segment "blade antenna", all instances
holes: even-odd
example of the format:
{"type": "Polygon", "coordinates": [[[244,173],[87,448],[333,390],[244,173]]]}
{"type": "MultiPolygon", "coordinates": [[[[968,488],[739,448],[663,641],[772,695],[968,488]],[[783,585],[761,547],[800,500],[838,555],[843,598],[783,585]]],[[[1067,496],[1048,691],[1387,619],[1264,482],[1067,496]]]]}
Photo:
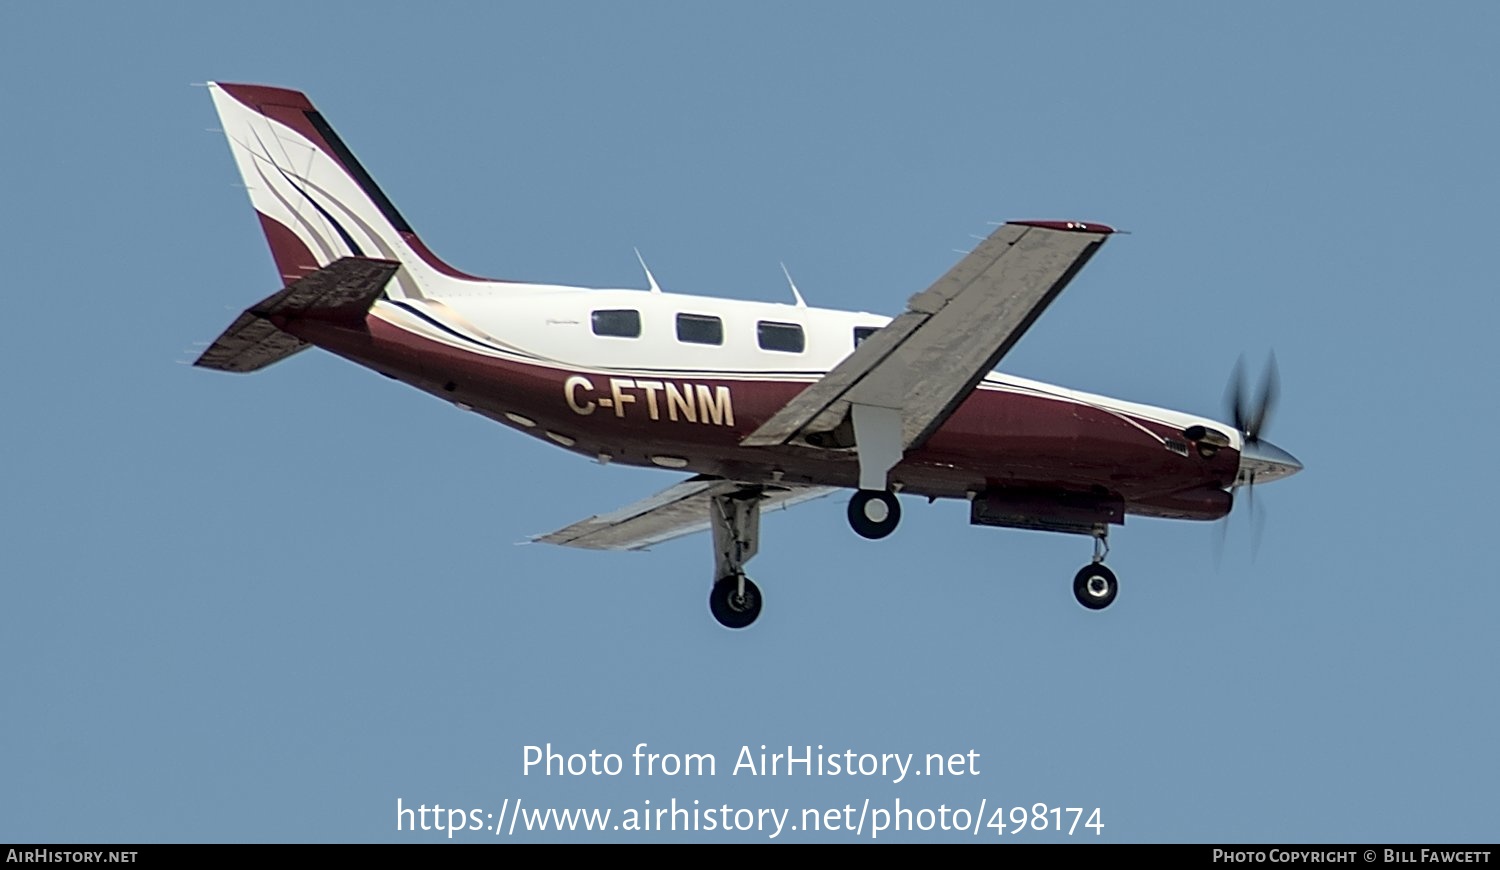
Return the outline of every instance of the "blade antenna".
{"type": "Polygon", "coordinates": [[[645,261],[638,248],[634,248],[635,253],[640,264],[648,280],[649,288],[650,292],[658,294],[662,293],[661,289],[645,261]]]}
{"type": "Polygon", "coordinates": [[[794,282],[784,262],[781,262],[781,266],[795,300],[796,307],[801,308],[806,308],[807,306],[805,301],[794,282]]]}

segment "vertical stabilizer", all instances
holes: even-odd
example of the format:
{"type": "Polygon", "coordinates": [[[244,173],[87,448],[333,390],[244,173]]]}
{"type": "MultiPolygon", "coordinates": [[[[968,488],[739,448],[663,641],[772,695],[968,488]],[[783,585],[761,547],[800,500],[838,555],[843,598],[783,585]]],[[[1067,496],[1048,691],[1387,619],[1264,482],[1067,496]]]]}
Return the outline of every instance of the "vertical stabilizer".
{"type": "Polygon", "coordinates": [[[298,91],[257,85],[210,83],[209,87],[222,127],[267,239],[285,287],[342,258],[349,256],[397,261],[402,267],[385,291],[394,298],[417,298],[440,294],[445,283],[484,280],[452,268],[432,254],[307,97],[298,91]]]}

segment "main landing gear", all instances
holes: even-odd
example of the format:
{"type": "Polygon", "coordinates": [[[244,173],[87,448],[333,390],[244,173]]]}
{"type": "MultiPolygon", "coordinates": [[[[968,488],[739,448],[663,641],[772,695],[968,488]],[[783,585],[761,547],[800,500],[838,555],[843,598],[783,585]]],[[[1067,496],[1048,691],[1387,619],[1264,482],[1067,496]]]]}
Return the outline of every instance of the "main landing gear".
{"type": "Polygon", "coordinates": [[[1086,608],[1093,610],[1101,610],[1110,605],[1115,599],[1118,593],[1118,581],[1114,573],[1102,563],[1108,553],[1107,526],[1100,525],[1093,532],[1095,550],[1092,562],[1079,571],[1074,577],[1073,590],[1077,601],[1086,608]]]}
{"type": "MultiPolygon", "coordinates": [[[[745,629],[756,620],[762,609],[763,598],[758,586],[745,574],[745,565],[758,552],[762,488],[747,485],[737,491],[712,497],[709,513],[715,552],[715,580],[709,596],[710,611],[720,624],[731,629],[745,629]]],[[[860,489],[851,499],[848,513],[850,524],[858,534],[871,539],[884,538],[896,529],[900,519],[900,506],[894,493],[882,490],[860,489]]]]}
{"type": "Polygon", "coordinates": [[[725,627],[734,629],[745,628],[755,621],[761,610],[761,594],[759,588],[743,572],[735,575],[724,577],[714,583],[710,596],[710,609],[715,618],[725,627]]]}
{"type": "Polygon", "coordinates": [[[889,472],[903,459],[905,447],[902,416],[899,410],[877,406],[864,405],[856,402],[850,406],[850,416],[859,463],[858,489],[849,503],[848,520],[856,533],[867,539],[881,539],[891,534],[900,522],[900,506],[894,493],[887,489],[889,472]]]}
{"type": "Polygon", "coordinates": [[[850,500],[848,508],[848,519],[851,526],[856,533],[867,539],[881,539],[892,533],[899,523],[901,515],[899,502],[894,494],[888,491],[880,490],[859,489],[850,500]]]}
{"type": "Polygon", "coordinates": [[[758,551],[761,491],[748,488],[737,492],[713,497],[710,508],[710,518],[715,550],[715,581],[710,594],[709,605],[713,615],[725,628],[740,629],[750,626],[760,614],[763,600],[759,588],[745,575],[744,566],[758,551]]]}

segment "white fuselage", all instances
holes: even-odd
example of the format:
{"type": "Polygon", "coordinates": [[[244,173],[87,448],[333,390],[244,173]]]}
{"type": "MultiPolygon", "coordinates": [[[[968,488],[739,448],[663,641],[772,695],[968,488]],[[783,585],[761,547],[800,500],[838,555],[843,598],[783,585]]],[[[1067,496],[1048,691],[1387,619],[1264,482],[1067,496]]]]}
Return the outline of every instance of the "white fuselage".
{"type": "MultiPolygon", "coordinates": [[[[854,350],[856,328],[881,327],[891,320],[883,315],[785,304],[627,289],[594,289],[564,286],[499,282],[485,285],[456,281],[446,284],[442,297],[378,303],[371,312],[399,327],[462,350],[569,371],[591,372],[605,375],[703,377],[720,379],[814,383],[854,350]],[[716,317],[722,321],[723,344],[713,345],[680,341],[674,325],[678,314],[716,317]],[[593,312],[630,309],[640,314],[640,336],[631,338],[594,334],[591,324],[593,312]],[[794,353],[760,348],[758,340],[759,323],[800,325],[805,335],[805,350],[794,353]]],[[[1130,418],[1142,418],[1180,429],[1200,424],[1224,431],[1237,451],[1242,441],[1232,426],[1204,417],[1070,389],[997,372],[987,375],[976,389],[1025,393],[1081,404],[1130,418]]]]}

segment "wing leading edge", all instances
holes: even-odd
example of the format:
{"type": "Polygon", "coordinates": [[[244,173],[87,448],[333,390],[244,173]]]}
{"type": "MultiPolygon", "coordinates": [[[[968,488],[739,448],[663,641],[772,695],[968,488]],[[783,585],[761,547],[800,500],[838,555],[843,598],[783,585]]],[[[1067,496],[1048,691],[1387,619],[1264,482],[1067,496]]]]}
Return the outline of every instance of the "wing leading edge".
{"type": "Polygon", "coordinates": [[[782,408],[741,443],[747,446],[774,446],[799,441],[818,446],[854,447],[862,416],[869,421],[865,442],[877,442],[892,466],[902,451],[919,446],[943,423],[1082,268],[1114,230],[1101,224],[1038,221],[1005,223],[926,290],[911,297],[906,311],[860,344],[850,356],[782,408]],[[896,448],[898,415],[900,448],[896,448]]]}

